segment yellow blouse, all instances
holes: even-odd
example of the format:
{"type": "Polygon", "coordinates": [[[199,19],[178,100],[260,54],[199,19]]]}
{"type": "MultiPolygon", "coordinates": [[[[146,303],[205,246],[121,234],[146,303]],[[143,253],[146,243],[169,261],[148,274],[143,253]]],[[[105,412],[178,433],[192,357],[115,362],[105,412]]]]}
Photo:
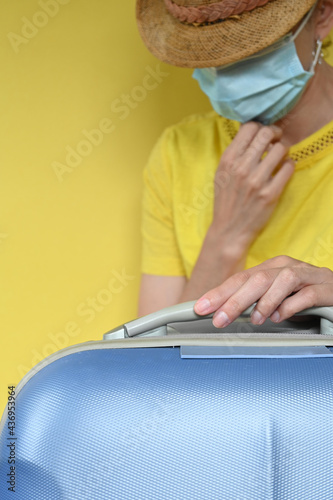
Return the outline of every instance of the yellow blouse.
{"type": "MultiPolygon", "coordinates": [[[[237,133],[240,124],[221,117],[214,112],[192,116],[165,131],[153,150],[144,173],[144,187],[142,229],[143,242],[142,263],[142,273],[158,275],[190,277],[196,262],[213,215],[214,189],[214,177],[221,155],[237,133]]],[[[289,154],[296,162],[296,169],[269,221],[250,248],[247,256],[246,267],[252,267],[273,256],[286,255],[320,266],[333,267],[333,121],[308,138],[291,147],[289,154]]]]}

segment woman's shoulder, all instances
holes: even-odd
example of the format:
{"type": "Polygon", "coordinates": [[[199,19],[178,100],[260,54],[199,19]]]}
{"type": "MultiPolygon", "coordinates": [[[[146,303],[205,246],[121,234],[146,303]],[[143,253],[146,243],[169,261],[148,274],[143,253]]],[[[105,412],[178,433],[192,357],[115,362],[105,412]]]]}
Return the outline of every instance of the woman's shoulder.
{"type": "Polygon", "coordinates": [[[207,112],[201,113],[196,113],[186,116],[176,123],[168,127],[168,129],[173,130],[178,130],[194,128],[199,127],[214,127],[219,126],[222,124],[225,126],[231,123],[235,126],[239,126],[238,122],[233,121],[223,117],[216,113],[216,112],[212,110],[207,112]]]}
{"type": "Polygon", "coordinates": [[[182,145],[187,142],[191,143],[194,141],[198,144],[214,139],[218,137],[220,141],[230,143],[238,132],[240,124],[236,121],[230,120],[219,115],[214,111],[210,111],[205,113],[195,113],[184,118],[180,121],[166,128],[163,135],[165,139],[170,143],[174,142],[179,144],[180,140],[182,145]]]}

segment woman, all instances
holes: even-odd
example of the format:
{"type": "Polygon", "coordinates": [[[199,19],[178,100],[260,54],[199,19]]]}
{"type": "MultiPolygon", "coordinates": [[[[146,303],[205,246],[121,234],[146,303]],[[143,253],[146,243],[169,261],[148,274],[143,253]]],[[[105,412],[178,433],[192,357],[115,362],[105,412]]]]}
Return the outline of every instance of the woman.
{"type": "Polygon", "coordinates": [[[137,0],[137,12],[139,29],[146,45],[161,60],[178,66],[196,68],[194,76],[210,99],[216,112],[203,116],[195,116],[166,131],[155,148],[146,169],[143,220],[143,271],[140,296],[139,314],[146,314],[160,308],[201,297],[194,308],[199,315],[215,311],[214,324],[218,327],[226,326],[251,304],[258,301],[251,318],[253,323],[262,324],[268,317],[279,322],[308,307],[318,305],[333,305],[333,156],[333,68],[322,59],[321,46],[333,27],[333,0],[222,0],[218,2],[207,0],[137,0]]]}

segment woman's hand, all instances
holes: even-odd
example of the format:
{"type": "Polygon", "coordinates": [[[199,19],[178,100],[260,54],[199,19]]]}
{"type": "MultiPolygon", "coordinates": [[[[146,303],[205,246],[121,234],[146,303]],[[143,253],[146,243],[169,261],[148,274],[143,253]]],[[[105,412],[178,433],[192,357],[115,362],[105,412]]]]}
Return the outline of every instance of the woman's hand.
{"type": "Polygon", "coordinates": [[[286,319],[307,308],[317,306],[333,306],[333,272],[327,268],[320,268],[286,256],[279,256],[268,260],[259,265],[247,270],[238,273],[232,276],[219,286],[203,295],[195,304],[195,312],[200,315],[208,314],[215,312],[213,319],[214,325],[219,328],[225,327],[233,321],[245,310],[255,302],[258,302],[252,313],[251,320],[253,324],[261,324],[268,318],[277,323],[286,319]]]}
{"type": "Polygon", "coordinates": [[[282,131],[279,127],[271,126],[264,127],[254,122],[250,122],[241,126],[237,136],[223,154],[215,176],[215,189],[214,212],[211,230],[224,242],[228,241],[233,252],[244,253],[268,221],[285,187],[294,171],[293,160],[285,158],[289,150],[280,142],[282,131]],[[268,154],[263,158],[264,153],[268,154]]]}

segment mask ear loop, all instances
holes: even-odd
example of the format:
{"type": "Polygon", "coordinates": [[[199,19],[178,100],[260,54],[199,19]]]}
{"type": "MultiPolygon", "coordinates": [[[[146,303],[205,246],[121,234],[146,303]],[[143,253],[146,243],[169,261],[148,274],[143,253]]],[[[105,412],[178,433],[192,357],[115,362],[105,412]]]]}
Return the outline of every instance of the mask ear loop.
{"type": "Polygon", "coordinates": [[[318,38],[316,42],[316,50],[313,51],[312,54],[314,58],[310,69],[310,72],[314,72],[314,70],[317,64],[322,64],[323,59],[322,44],[323,42],[318,38]]]}

